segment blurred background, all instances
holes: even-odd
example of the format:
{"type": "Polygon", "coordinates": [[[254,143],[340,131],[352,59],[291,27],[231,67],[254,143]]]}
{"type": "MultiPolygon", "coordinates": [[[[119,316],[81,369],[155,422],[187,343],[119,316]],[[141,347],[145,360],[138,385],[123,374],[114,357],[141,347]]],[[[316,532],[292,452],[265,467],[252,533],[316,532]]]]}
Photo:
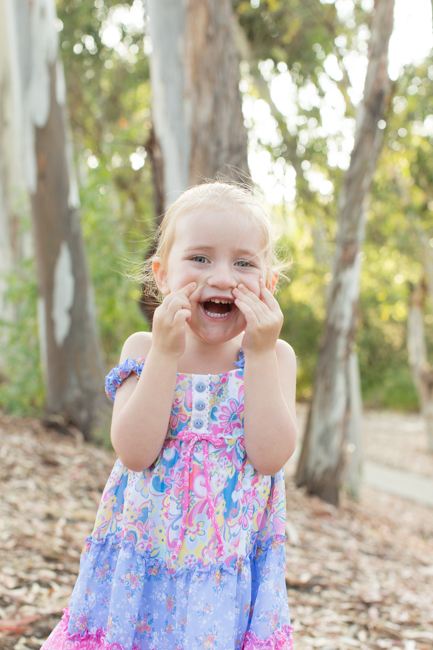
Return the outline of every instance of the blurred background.
{"type": "MultiPolygon", "coordinates": [[[[233,19],[239,63],[243,114],[248,133],[248,165],[253,179],[263,191],[272,210],[283,253],[294,260],[289,282],[281,286],[279,298],[285,317],[283,335],[293,346],[299,359],[298,398],[309,401],[326,309],[327,290],[332,278],[332,259],[337,226],[337,199],[353,146],[357,107],[362,97],[366,69],[372,1],[306,2],[302,1],[233,1],[233,19]]],[[[125,274],[141,262],[151,241],[160,205],[155,205],[155,174],[152,165],[152,89],[149,58],[159,43],[152,43],[145,1],[117,2],[110,0],[58,0],[55,27],[66,78],[66,105],[80,200],[79,213],[96,304],[97,322],[105,369],[114,366],[126,336],[148,326],[139,305],[140,287],[125,274]]],[[[433,248],[433,175],[430,157],[433,134],[433,76],[431,4],[426,0],[409,3],[397,0],[389,66],[393,92],[380,127],[383,131],[383,144],[372,183],[363,250],[358,330],[356,336],[364,404],[368,407],[416,411],[420,403],[407,359],[407,321],[411,290],[425,274],[420,228],[433,248]]],[[[1,297],[4,314],[14,314],[12,327],[2,318],[0,406],[10,414],[42,414],[46,401],[37,328],[37,281],[27,191],[12,177],[13,200],[8,203],[14,231],[3,247],[14,247],[7,281],[1,297]]],[[[433,314],[430,299],[425,302],[425,335],[428,352],[433,355],[433,314]]],[[[11,137],[2,149],[2,186],[10,182],[12,159],[6,157],[7,146],[18,148],[11,137]]],[[[7,114],[3,111],[0,136],[5,133],[7,114]]],[[[2,100],[14,86],[2,85],[2,100]]],[[[17,61],[11,71],[19,74],[17,61]]]]}
{"type": "Polygon", "coordinates": [[[293,347],[298,359],[299,450],[287,467],[289,564],[286,580],[298,647],[428,650],[433,644],[431,577],[433,573],[433,171],[433,54],[432,3],[426,0],[171,0],[0,0],[0,413],[2,502],[0,612],[0,637],[3,649],[37,650],[69,600],[84,536],[90,533],[99,497],[113,462],[109,438],[109,411],[102,390],[105,373],[117,364],[122,344],[132,332],[150,328],[153,305],[133,276],[153,250],[154,234],[165,209],[187,186],[217,177],[254,184],[262,192],[278,234],[281,257],[294,262],[277,295],[285,317],[282,335],[293,347]]]}

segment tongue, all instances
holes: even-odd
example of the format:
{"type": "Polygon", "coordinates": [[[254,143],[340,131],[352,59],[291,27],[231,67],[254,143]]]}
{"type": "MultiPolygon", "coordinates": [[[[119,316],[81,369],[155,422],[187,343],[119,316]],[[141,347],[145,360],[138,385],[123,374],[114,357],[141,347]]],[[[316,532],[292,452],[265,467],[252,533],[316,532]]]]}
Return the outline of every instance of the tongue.
{"type": "Polygon", "coordinates": [[[231,304],[229,303],[225,304],[221,303],[216,303],[212,301],[207,301],[205,302],[204,303],[204,307],[206,311],[213,313],[222,314],[226,314],[230,312],[231,310],[231,304]]]}

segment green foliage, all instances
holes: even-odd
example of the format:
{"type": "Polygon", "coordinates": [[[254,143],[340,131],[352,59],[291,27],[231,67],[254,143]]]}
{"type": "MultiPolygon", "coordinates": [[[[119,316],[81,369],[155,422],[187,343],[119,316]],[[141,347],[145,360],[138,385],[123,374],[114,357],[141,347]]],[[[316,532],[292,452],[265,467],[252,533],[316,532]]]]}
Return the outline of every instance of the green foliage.
{"type": "MultiPolygon", "coordinates": [[[[356,112],[344,58],[352,52],[366,54],[370,16],[358,0],[353,3],[353,17],[341,23],[334,3],[264,0],[253,2],[233,0],[233,5],[250,45],[249,65],[245,77],[248,93],[269,103],[276,122],[277,136],[272,143],[256,138],[258,148],[266,149],[279,165],[282,159],[296,171],[296,195],[289,209],[285,238],[294,258],[291,284],[280,291],[279,298],[286,318],[282,334],[293,346],[299,359],[298,395],[302,400],[310,397],[325,314],[326,292],[330,280],[338,211],[337,201],[345,169],[345,165],[330,163],[330,152],[341,149],[342,133],[331,134],[326,130],[321,105],[327,86],[338,90],[345,102],[345,119],[354,119],[356,112]],[[314,98],[312,102],[296,101],[297,112],[286,117],[272,102],[272,96],[263,90],[263,77],[268,84],[288,71],[299,92],[307,90],[314,98]],[[332,195],[323,195],[312,182],[312,173],[332,182],[332,195]],[[326,65],[332,58],[334,66],[326,65]]],[[[433,168],[431,164],[431,146],[433,142],[433,125],[425,126],[433,112],[433,60],[429,59],[416,69],[409,67],[393,87],[394,100],[388,111],[383,150],[374,179],[364,246],[357,342],[364,400],[367,406],[409,409],[418,408],[417,397],[408,366],[406,343],[406,324],[410,285],[417,282],[422,274],[420,232],[433,242],[433,168]]],[[[427,304],[426,330],[429,353],[433,355],[432,306],[427,304]]]]}
{"type": "Polygon", "coordinates": [[[87,246],[88,262],[94,289],[100,335],[108,368],[117,364],[122,344],[133,332],[148,329],[138,305],[140,294],[139,285],[128,277],[134,266],[142,260],[144,253],[144,245],[134,233],[125,233],[125,220],[119,203],[116,199],[116,194],[110,186],[110,172],[98,169],[90,171],[86,188],[82,195],[82,227],[87,246]]]}
{"type": "MultiPolygon", "coordinates": [[[[253,3],[243,0],[233,0],[233,6],[251,49],[244,79],[245,95],[269,101],[276,126],[278,144],[256,137],[257,146],[296,171],[296,197],[284,210],[282,247],[294,260],[290,283],[283,285],[278,295],[285,317],[282,335],[293,345],[298,358],[298,398],[310,398],[326,308],[326,292],[332,277],[330,270],[336,232],[337,200],[345,170],[344,164],[330,163],[330,151],[341,151],[343,132],[331,134],[324,128],[324,112],[320,109],[328,83],[344,101],[345,119],[353,119],[356,112],[344,59],[350,52],[365,53],[369,13],[363,10],[361,0],[355,0],[353,18],[341,21],[334,3],[309,0],[263,0],[253,3]],[[288,72],[298,92],[311,91],[314,102],[297,101],[297,115],[287,117],[273,105],[266,83],[288,72]],[[311,179],[315,175],[332,184],[332,192],[323,195],[311,179]],[[334,57],[334,76],[326,68],[327,57],[334,57]]],[[[145,22],[129,21],[128,11],[140,12],[139,0],[57,0],[60,45],[65,66],[68,108],[80,186],[81,220],[87,247],[89,269],[94,287],[98,321],[107,367],[116,364],[122,343],[131,333],[147,327],[137,305],[140,288],[125,276],[134,264],[140,263],[154,228],[153,190],[149,140],[151,134],[148,44],[145,35],[145,22]]],[[[408,366],[406,346],[406,323],[410,287],[423,275],[420,233],[433,242],[433,167],[430,160],[433,141],[433,61],[431,57],[416,69],[409,67],[395,84],[384,136],[383,150],[374,178],[368,215],[363,260],[357,343],[365,405],[374,407],[417,409],[418,402],[408,366]]],[[[44,398],[39,357],[36,315],[37,295],[33,262],[29,259],[11,280],[8,299],[19,316],[16,328],[2,324],[4,377],[0,384],[0,405],[15,413],[34,413],[42,410],[44,398]]],[[[433,360],[433,306],[428,302],[426,316],[427,345],[433,360]]]]}
{"type": "Polygon", "coordinates": [[[16,320],[12,325],[5,322],[0,323],[0,335],[2,342],[2,374],[0,378],[0,407],[15,415],[38,415],[43,407],[45,399],[45,392],[39,350],[37,319],[37,289],[35,268],[33,259],[27,259],[21,266],[18,273],[8,278],[9,282],[9,288],[4,298],[8,305],[12,307],[16,320]]]}
{"type": "Polygon", "coordinates": [[[152,237],[154,222],[152,171],[146,148],[150,133],[150,99],[149,60],[143,48],[145,17],[141,13],[142,3],[135,0],[120,3],[113,0],[57,0],[58,16],[64,26],[59,34],[66,75],[68,106],[80,183],[81,219],[87,247],[89,268],[94,288],[100,333],[107,366],[117,362],[121,347],[126,338],[135,331],[145,329],[147,325],[138,307],[140,286],[126,277],[144,258],[147,243],[152,237]]]}

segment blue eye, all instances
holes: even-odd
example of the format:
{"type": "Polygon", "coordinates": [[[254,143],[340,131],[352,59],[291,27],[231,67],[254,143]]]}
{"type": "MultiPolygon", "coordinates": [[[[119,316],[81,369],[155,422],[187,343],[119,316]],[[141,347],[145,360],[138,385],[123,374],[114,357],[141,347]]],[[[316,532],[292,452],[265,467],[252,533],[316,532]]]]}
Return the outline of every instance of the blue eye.
{"type": "Polygon", "coordinates": [[[241,267],[242,268],[252,267],[254,266],[250,261],[246,260],[241,260],[237,262],[236,261],[236,265],[241,267]]]}
{"type": "Polygon", "coordinates": [[[194,261],[197,262],[203,264],[201,263],[205,263],[208,261],[206,257],[199,255],[198,255],[191,258],[193,262],[194,261]]]}

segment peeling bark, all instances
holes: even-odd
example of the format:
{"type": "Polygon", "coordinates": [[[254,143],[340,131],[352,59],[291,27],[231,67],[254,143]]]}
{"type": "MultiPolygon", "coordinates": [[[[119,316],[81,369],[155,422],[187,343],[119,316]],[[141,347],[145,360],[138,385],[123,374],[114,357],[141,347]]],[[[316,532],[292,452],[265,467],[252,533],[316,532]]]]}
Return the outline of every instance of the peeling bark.
{"type": "Polygon", "coordinates": [[[361,262],[359,254],[364,236],[366,203],[381,144],[381,132],[378,128],[378,122],[383,117],[385,105],[390,91],[390,82],[387,71],[388,61],[388,48],[393,22],[394,0],[377,0],[372,19],[368,66],[363,99],[358,110],[354,147],[349,168],[345,176],[339,202],[339,220],[332,282],[330,287],[324,332],[315,379],[312,402],[296,477],[298,486],[305,485],[309,494],[315,494],[324,500],[337,505],[339,501],[339,493],[344,477],[345,456],[352,410],[350,361],[356,328],[361,262]]]}
{"type": "MultiPolygon", "coordinates": [[[[244,125],[239,87],[239,64],[235,41],[233,12],[230,0],[148,0],[149,30],[153,45],[151,64],[153,126],[154,132],[150,140],[155,185],[157,224],[167,207],[189,186],[215,178],[218,174],[243,182],[249,182],[247,155],[247,133],[244,125]]],[[[146,316],[153,313],[154,306],[144,294],[140,304],[146,316]]]]}
{"type": "Polygon", "coordinates": [[[103,408],[103,369],[91,285],[88,277],[83,239],[81,233],[78,211],[79,202],[65,113],[65,84],[62,64],[58,54],[58,38],[54,26],[56,14],[54,0],[13,0],[10,6],[12,19],[9,31],[16,44],[11,56],[18,62],[19,100],[16,104],[17,113],[22,109],[20,129],[21,137],[18,149],[21,155],[23,181],[30,195],[39,293],[38,312],[41,355],[46,377],[49,412],[61,416],[78,427],[88,438],[98,412],[103,408]]]}
{"type": "Polygon", "coordinates": [[[50,111],[47,123],[44,127],[36,129],[35,145],[37,157],[37,180],[36,191],[31,197],[40,300],[41,338],[45,338],[46,364],[49,412],[62,415],[82,430],[85,435],[89,435],[94,422],[95,412],[102,397],[103,371],[87,269],[85,253],[77,209],[70,201],[70,179],[66,149],[67,143],[63,108],[56,100],[56,67],[53,63],[50,68],[50,111]]]}
{"type": "Polygon", "coordinates": [[[190,0],[180,3],[175,0],[148,0],[149,25],[153,46],[151,65],[153,116],[155,136],[160,146],[164,163],[164,183],[165,203],[169,204],[190,185],[214,178],[217,173],[231,175],[231,168],[243,175],[248,176],[247,149],[247,135],[243,120],[239,82],[239,64],[235,41],[233,12],[229,0],[190,0]]]}

